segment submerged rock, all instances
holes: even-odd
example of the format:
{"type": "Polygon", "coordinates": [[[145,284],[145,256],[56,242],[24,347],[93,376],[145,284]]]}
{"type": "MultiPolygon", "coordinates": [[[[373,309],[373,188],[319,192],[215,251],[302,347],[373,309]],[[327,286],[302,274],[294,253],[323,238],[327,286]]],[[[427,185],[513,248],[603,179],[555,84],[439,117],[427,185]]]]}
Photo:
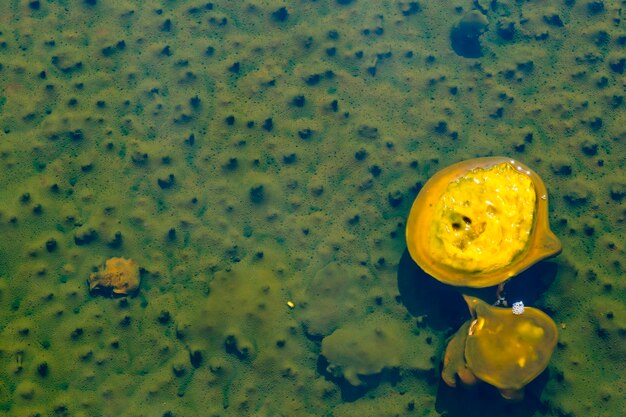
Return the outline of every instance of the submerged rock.
{"type": "Polygon", "coordinates": [[[133,259],[117,258],[108,259],[105,263],[105,267],[103,271],[91,273],[88,280],[90,292],[110,293],[120,295],[126,295],[135,293],[139,289],[140,281],[139,266],[133,259]]]}

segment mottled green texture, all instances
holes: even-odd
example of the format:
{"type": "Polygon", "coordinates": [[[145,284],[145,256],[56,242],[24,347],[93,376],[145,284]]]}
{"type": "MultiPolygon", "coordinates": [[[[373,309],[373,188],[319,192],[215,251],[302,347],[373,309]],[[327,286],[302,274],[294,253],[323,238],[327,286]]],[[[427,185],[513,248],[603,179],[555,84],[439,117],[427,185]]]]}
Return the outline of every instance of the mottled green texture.
{"type": "Polygon", "coordinates": [[[305,302],[304,310],[301,315],[307,333],[317,336],[327,336],[343,324],[360,319],[367,314],[366,305],[357,301],[368,292],[368,287],[374,286],[372,277],[368,272],[367,268],[355,265],[350,267],[336,263],[331,263],[316,272],[314,276],[307,280],[307,287],[302,297],[305,302]]]}
{"type": "MultiPolygon", "coordinates": [[[[139,416],[346,415],[617,416],[624,408],[624,360],[618,347],[624,345],[624,280],[625,111],[623,81],[626,55],[621,1],[428,1],[412,2],[352,0],[282,1],[200,1],[8,0],[0,4],[0,415],[139,416]],[[436,170],[460,160],[489,155],[512,155],[541,175],[550,191],[551,221],[564,246],[554,281],[534,305],[550,313],[560,327],[560,342],[545,376],[529,388],[528,401],[514,408],[501,406],[494,393],[439,389],[438,370],[446,338],[456,330],[442,317],[411,317],[398,290],[398,264],[405,249],[403,225],[418,189],[436,170]],[[358,391],[319,366],[323,335],[349,332],[356,341],[368,335],[353,330],[374,317],[386,317],[394,339],[425,354],[432,367],[425,373],[402,367],[358,391]],[[143,271],[138,296],[127,300],[89,296],[86,280],[90,273],[113,255],[135,259],[143,271]],[[490,21],[480,40],[484,57],[473,60],[456,55],[450,45],[450,28],[475,7],[490,21]],[[315,293],[315,280],[335,267],[346,283],[325,284],[315,293]],[[337,288],[336,321],[321,296],[327,288],[337,288]],[[321,326],[314,336],[305,329],[314,322],[321,326]]],[[[445,306],[448,300],[426,299],[428,303],[445,306]]]]}
{"type": "Polygon", "coordinates": [[[421,346],[423,341],[419,331],[415,332],[410,323],[406,323],[377,313],[368,316],[365,320],[352,322],[338,329],[323,339],[321,353],[329,362],[328,370],[335,376],[343,376],[351,385],[359,385],[367,383],[360,377],[374,375],[386,370],[401,368],[406,371],[419,371],[426,372],[432,369],[434,356],[434,346],[430,350],[421,346]]]}

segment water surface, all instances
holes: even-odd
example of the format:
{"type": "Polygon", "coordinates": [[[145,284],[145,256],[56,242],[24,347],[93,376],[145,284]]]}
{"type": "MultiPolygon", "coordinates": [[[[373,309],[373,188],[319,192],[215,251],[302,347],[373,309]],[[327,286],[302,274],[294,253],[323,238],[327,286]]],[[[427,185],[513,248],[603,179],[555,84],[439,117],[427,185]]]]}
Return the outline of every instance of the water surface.
{"type": "Polygon", "coordinates": [[[6,0],[0,8],[0,414],[18,416],[618,416],[624,408],[626,314],[624,287],[625,108],[623,83],[626,58],[623,3],[619,1],[372,1],[358,0],[240,1],[6,0]],[[437,286],[421,275],[405,251],[404,226],[412,201],[429,175],[464,158],[507,154],[539,172],[550,192],[550,220],[564,247],[563,254],[519,277],[510,291],[553,316],[560,329],[560,340],[548,370],[532,383],[522,404],[507,404],[487,385],[471,391],[447,388],[438,377],[446,341],[467,316],[454,291],[437,286]],[[88,293],[87,277],[115,255],[133,259],[141,266],[142,286],[135,297],[110,298],[88,293]],[[452,27],[474,9],[488,22],[464,39],[452,27]]]}

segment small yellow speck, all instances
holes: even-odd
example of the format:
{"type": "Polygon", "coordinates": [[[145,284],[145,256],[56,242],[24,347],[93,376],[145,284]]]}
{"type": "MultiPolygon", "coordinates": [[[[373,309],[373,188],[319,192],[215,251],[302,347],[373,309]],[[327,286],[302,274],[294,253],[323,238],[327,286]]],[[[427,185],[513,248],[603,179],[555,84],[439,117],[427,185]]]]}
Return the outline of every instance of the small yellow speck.
{"type": "Polygon", "coordinates": [[[293,308],[295,307],[295,303],[293,301],[289,300],[288,302],[287,300],[287,305],[289,308],[293,308]]]}
{"type": "Polygon", "coordinates": [[[562,329],[566,329],[566,324],[564,323],[562,323],[561,326],[562,329]]]}

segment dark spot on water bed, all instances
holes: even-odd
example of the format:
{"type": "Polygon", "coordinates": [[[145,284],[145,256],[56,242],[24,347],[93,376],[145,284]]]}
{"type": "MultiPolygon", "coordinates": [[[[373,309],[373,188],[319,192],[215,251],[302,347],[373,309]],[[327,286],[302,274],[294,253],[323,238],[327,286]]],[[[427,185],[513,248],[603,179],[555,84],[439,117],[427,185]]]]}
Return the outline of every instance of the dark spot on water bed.
{"type": "Polygon", "coordinates": [[[467,58],[480,58],[483,54],[480,39],[481,35],[486,31],[489,23],[486,16],[475,10],[466,14],[457,24],[453,26],[450,35],[451,47],[457,55],[467,58]]]}
{"type": "Polygon", "coordinates": [[[272,19],[278,22],[284,22],[288,19],[289,15],[289,13],[286,7],[281,7],[272,13],[272,19]]]}
{"type": "Polygon", "coordinates": [[[264,186],[259,184],[254,186],[250,188],[249,195],[250,195],[250,199],[253,203],[258,204],[262,203],[265,199],[265,191],[264,186]]]}
{"type": "Polygon", "coordinates": [[[174,174],[170,174],[165,178],[158,178],[157,180],[158,186],[162,189],[167,189],[171,188],[174,184],[175,182],[175,178],[174,174]]]}

